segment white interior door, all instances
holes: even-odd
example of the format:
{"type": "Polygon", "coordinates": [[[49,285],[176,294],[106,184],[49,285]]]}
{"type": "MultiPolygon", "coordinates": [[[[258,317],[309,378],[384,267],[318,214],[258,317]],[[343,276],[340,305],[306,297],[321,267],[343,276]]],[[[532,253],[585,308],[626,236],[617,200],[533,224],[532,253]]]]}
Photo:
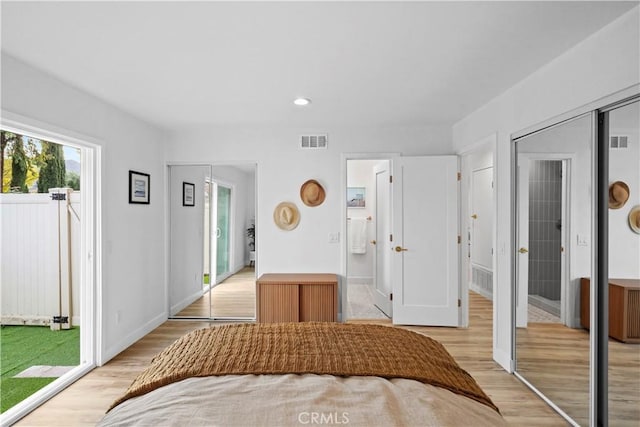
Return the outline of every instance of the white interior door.
{"type": "Polygon", "coordinates": [[[388,316],[392,317],[390,263],[391,261],[391,243],[389,239],[390,233],[390,180],[389,161],[384,161],[374,167],[376,198],[375,215],[376,233],[375,237],[374,274],[374,302],[376,306],[388,316]]]}
{"type": "Polygon", "coordinates": [[[471,253],[471,261],[473,265],[479,266],[488,271],[492,271],[492,262],[493,252],[492,248],[493,218],[493,167],[472,171],[472,201],[471,253]]]}
{"type": "Polygon", "coordinates": [[[392,188],[393,206],[392,278],[393,298],[393,324],[403,324],[445,326],[458,326],[459,277],[458,272],[459,261],[458,228],[459,221],[458,200],[458,160],[456,156],[435,156],[431,157],[399,157],[394,164],[394,175],[392,188]]]}
{"type": "Polygon", "coordinates": [[[529,257],[528,253],[529,241],[529,179],[530,159],[521,155],[518,158],[517,172],[518,176],[517,198],[518,214],[517,212],[518,224],[517,236],[518,244],[516,250],[518,251],[517,258],[517,292],[516,323],[516,327],[527,327],[528,318],[528,287],[529,257]]]}

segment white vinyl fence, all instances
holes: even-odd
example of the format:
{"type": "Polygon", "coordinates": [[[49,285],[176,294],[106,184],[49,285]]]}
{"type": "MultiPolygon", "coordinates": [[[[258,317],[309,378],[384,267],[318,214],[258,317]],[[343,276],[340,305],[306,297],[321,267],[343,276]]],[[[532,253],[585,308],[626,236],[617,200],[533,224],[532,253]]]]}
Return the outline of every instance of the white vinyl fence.
{"type": "Polygon", "coordinates": [[[79,311],[80,272],[79,265],[80,241],[80,193],[67,189],[51,189],[49,194],[0,194],[0,312],[2,324],[51,325],[54,316],[67,316],[74,326],[79,325],[79,311]],[[69,200],[52,200],[52,193],[62,193],[69,200]]]}

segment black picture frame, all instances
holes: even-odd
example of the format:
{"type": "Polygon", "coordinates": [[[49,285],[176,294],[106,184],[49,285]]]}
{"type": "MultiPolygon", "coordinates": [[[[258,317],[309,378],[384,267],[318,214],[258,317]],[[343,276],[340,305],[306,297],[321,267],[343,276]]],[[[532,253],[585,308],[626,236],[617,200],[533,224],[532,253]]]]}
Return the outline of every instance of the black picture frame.
{"type": "Polygon", "coordinates": [[[129,190],[128,192],[130,204],[150,204],[150,175],[142,172],[130,170],[129,173],[129,190]]]}
{"type": "Polygon", "coordinates": [[[195,184],[187,182],[183,182],[183,196],[182,205],[188,207],[195,207],[195,184]]]}

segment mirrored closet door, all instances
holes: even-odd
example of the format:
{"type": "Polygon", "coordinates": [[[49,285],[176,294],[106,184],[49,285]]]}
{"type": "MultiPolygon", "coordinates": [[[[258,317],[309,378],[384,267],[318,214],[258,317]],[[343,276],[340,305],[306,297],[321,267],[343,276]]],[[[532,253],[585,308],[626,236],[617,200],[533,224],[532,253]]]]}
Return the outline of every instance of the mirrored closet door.
{"type": "Polygon", "coordinates": [[[169,316],[175,318],[211,318],[211,295],[208,291],[211,285],[211,211],[211,190],[210,179],[213,168],[209,165],[171,165],[168,172],[169,184],[170,263],[169,282],[169,316]]]}
{"type": "Polygon", "coordinates": [[[581,324],[580,314],[582,299],[590,296],[581,294],[581,279],[591,276],[592,174],[593,114],[589,113],[515,140],[516,207],[516,326],[515,335],[516,373],[579,425],[589,425],[590,383],[590,331],[581,324]]]}
{"type": "Polygon", "coordinates": [[[170,230],[169,253],[169,317],[179,319],[238,320],[255,320],[255,291],[256,235],[256,165],[252,163],[228,165],[170,165],[168,170],[169,184],[169,226],[170,230]]]}
{"type": "Polygon", "coordinates": [[[607,395],[609,426],[636,426],[640,424],[640,137],[640,102],[636,101],[622,104],[600,114],[601,134],[607,153],[608,178],[606,182],[607,201],[608,261],[608,293],[608,339],[606,345],[608,368],[607,395]]]}

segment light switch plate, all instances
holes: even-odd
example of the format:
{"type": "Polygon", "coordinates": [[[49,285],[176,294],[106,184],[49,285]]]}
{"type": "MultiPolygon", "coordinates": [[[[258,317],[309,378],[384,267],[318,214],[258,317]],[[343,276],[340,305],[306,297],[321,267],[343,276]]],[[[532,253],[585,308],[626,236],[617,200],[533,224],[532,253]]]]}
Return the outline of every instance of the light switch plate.
{"type": "Polygon", "coordinates": [[[331,243],[339,243],[340,241],[340,233],[338,232],[334,232],[336,233],[329,233],[328,238],[328,242],[331,243]]]}

